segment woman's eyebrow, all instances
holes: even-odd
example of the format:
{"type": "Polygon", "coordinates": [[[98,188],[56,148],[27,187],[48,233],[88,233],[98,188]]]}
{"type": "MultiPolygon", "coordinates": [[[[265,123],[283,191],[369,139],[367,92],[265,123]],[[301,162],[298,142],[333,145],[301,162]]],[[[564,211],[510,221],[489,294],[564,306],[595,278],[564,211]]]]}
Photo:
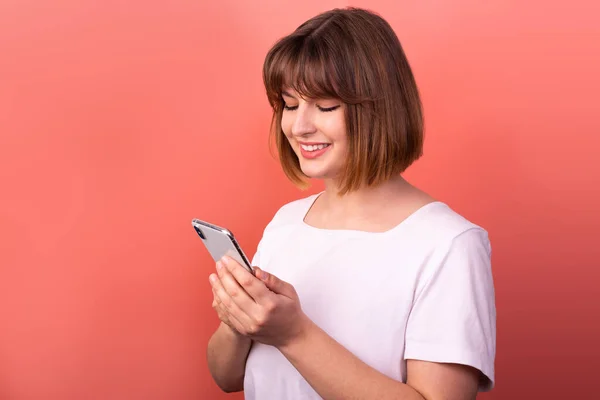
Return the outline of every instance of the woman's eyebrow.
{"type": "Polygon", "coordinates": [[[288,97],[291,98],[296,98],[290,94],[286,91],[282,91],[282,96],[288,97]]]}

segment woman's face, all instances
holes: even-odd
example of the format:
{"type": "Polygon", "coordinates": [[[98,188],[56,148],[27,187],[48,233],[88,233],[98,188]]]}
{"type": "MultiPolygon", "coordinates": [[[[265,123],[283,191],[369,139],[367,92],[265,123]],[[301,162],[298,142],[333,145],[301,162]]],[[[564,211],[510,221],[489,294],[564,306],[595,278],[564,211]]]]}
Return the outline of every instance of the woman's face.
{"type": "Polygon", "coordinates": [[[283,91],[284,108],[281,123],[282,129],[299,160],[302,172],[310,178],[325,179],[335,179],[343,166],[347,150],[347,137],[345,121],[345,104],[336,99],[305,99],[293,90],[288,89],[283,91]]]}

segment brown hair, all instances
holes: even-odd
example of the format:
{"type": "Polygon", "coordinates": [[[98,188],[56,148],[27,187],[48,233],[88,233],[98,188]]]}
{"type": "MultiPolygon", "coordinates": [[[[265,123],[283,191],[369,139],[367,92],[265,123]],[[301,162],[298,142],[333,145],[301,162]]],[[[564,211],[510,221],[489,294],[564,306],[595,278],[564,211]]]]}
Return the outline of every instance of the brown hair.
{"type": "Polygon", "coordinates": [[[356,8],[346,8],[327,11],[312,18],[301,25],[292,33],[279,40],[267,54],[263,68],[263,78],[269,102],[273,110],[271,130],[283,170],[290,180],[302,188],[307,186],[297,157],[282,131],[281,122],[283,107],[282,89],[287,86],[307,98],[336,98],[347,105],[345,117],[348,137],[348,157],[340,176],[340,195],[365,185],[376,185],[402,172],[422,155],[423,139],[423,126],[421,101],[412,71],[396,34],[385,20],[373,12],[356,8]]]}

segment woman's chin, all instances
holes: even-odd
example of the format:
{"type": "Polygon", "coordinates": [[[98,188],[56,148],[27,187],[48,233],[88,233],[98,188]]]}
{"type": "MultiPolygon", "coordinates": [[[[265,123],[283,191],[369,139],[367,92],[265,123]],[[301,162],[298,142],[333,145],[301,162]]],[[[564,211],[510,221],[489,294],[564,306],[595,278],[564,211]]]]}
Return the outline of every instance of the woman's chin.
{"type": "Polygon", "coordinates": [[[329,179],[331,176],[330,171],[324,169],[308,168],[302,168],[302,171],[304,175],[311,179],[329,179]]]}

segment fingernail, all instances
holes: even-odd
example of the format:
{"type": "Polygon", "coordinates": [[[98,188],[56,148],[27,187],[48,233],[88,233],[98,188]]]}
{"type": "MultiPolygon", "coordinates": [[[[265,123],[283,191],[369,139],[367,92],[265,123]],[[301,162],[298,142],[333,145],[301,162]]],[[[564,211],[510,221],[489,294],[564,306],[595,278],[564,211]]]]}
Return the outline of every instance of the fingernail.
{"type": "Polygon", "coordinates": [[[210,282],[213,283],[215,282],[217,278],[216,277],[214,274],[210,274],[209,279],[210,282]]]}
{"type": "Polygon", "coordinates": [[[262,280],[266,280],[268,278],[268,274],[265,271],[261,270],[260,270],[259,275],[260,273],[260,277],[262,280]]]}
{"type": "Polygon", "coordinates": [[[223,261],[219,260],[216,265],[217,270],[219,270],[223,267],[222,262],[223,261]]]}
{"type": "Polygon", "coordinates": [[[224,264],[228,264],[229,262],[229,257],[226,255],[221,258],[221,262],[224,264]]]}

